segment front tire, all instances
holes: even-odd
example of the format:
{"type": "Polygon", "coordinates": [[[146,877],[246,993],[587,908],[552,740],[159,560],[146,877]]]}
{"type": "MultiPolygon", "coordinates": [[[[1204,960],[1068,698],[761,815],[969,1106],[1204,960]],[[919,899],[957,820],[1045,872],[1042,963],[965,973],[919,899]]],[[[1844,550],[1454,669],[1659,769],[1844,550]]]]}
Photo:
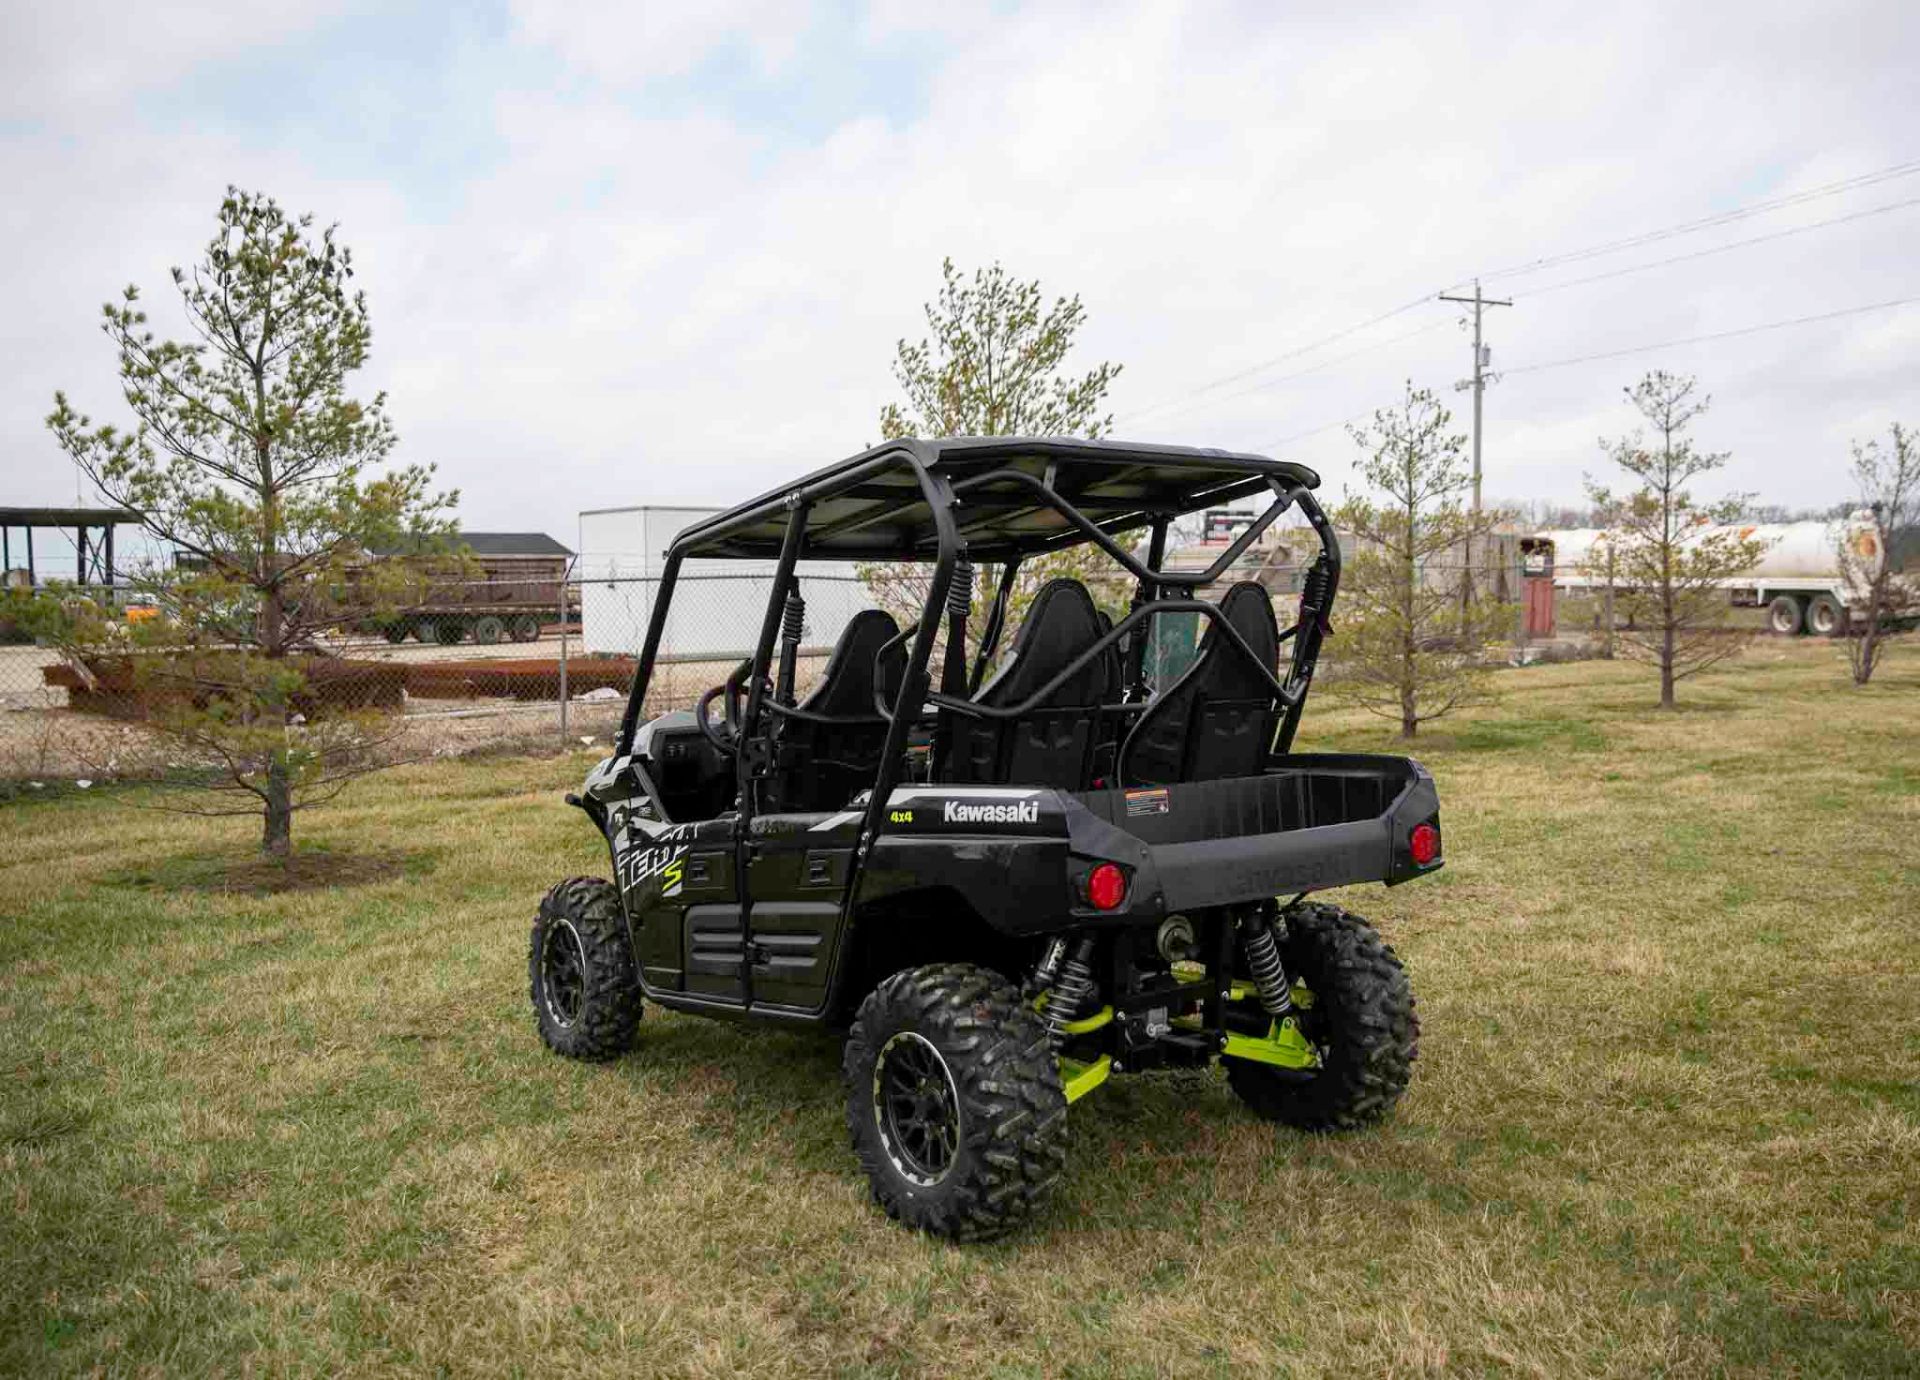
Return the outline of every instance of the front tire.
{"type": "Polygon", "coordinates": [[[876,1200],[892,1217],[920,1231],[961,1241],[998,1236],[1026,1221],[1041,1208],[1064,1169],[1066,1102],[1046,1025],[1006,979],[991,970],[963,963],[909,969],[886,979],[862,1003],[846,1044],[843,1066],[850,1138],[876,1200]]]}
{"type": "Polygon", "coordinates": [[[1314,994],[1312,1005],[1299,1007],[1296,1018],[1310,1041],[1322,1051],[1320,1068],[1298,1071],[1235,1058],[1224,1059],[1231,1089],[1259,1116],[1302,1129],[1319,1131],[1353,1129],[1384,1118],[1406,1089],[1417,1052],[1418,1024],[1414,998],[1405,972],[1393,951],[1364,920],[1332,904],[1301,904],[1285,912],[1287,932],[1279,947],[1288,976],[1314,994]]]}
{"type": "Polygon", "coordinates": [[[530,995],[540,1036],[550,1049],[566,1057],[595,1062],[613,1060],[630,1048],[643,1010],[630,944],[615,887],[599,878],[577,877],[558,883],[543,898],[530,935],[529,962],[530,995]]]}

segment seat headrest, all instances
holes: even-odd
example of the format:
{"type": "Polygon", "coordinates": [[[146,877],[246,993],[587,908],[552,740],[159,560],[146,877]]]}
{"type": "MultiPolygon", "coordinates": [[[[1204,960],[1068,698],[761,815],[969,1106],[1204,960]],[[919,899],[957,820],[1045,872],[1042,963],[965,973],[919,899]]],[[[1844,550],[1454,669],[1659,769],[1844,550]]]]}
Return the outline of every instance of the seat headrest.
{"type": "MultiPolygon", "coordinates": [[[[976,697],[979,703],[998,708],[1026,700],[1096,642],[1103,632],[1100,614],[1084,584],[1072,578],[1059,578],[1050,581],[1036,593],[1009,653],[1007,661],[976,697]]],[[[1099,704],[1113,689],[1109,658],[1096,658],[1057,690],[1041,708],[1099,704]]]]}
{"type": "MultiPolygon", "coordinates": [[[[871,717],[874,713],[875,654],[900,631],[894,617],[880,609],[866,609],[856,613],[839,635],[820,680],[799,706],[809,712],[840,717],[871,717]]],[[[905,646],[897,646],[888,655],[881,669],[883,693],[896,691],[905,662],[905,646]]]]}
{"type": "MultiPolygon", "coordinates": [[[[1275,671],[1279,645],[1277,624],[1270,593],[1257,582],[1243,581],[1230,588],[1219,604],[1224,619],[1241,636],[1269,672],[1275,671]]],[[[1204,663],[1211,653],[1218,664],[1212,667],[1207,691],[1215,698],[1250,699],[1270,696],[1272,689],[1210,620],[1199,647],[1199,660],[1204,663]]]]}

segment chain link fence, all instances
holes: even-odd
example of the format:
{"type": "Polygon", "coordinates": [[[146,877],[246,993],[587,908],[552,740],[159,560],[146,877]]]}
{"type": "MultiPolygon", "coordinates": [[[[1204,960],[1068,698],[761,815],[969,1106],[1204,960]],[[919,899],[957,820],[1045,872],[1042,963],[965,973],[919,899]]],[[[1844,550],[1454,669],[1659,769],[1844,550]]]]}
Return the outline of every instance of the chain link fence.
{"type": "MultiPolygon", "coordinates": [[[[610,743],[625,708],[658,589],[657,577],[625,576],[587,580],[571,576],[548,584],[550,607],[492,598],[498,585],[474,581],[465,599],[450,597],[436,607],[329,631],[299,661],[307,679],[302,709],[313,716],[344,708],[392,716],[397,752],[413,757],[610,743]]],[[[145,775],[179,765],[165,736],[153,730],[154,693],[137,671],[138,653],[68,655],[0,621],[0,780],[104,779],[145,775]]],[[[721,683],[757,642],[771,589],[771,574],[736,569],[718,574],[685,573],[679,579],[645,713],[692,708],[704,690],[721,683]]],[[[800,587],[807,606],[795,679],[802,695],[819,678],[836,636],[857,610],[873,604],[863,581],[851,575],[807,576],[803,568],[800,587]]],[[[127,602],[123,588],[70,589],[68,597],[89,597],[110,621],[131,625],[158,613],[127,602]]]]}

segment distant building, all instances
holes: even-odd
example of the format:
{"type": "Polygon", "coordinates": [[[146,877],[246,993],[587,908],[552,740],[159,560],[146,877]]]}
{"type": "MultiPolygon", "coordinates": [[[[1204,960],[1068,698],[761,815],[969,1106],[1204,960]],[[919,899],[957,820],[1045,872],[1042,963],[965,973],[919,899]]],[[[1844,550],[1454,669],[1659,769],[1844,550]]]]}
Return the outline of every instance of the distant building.
{"type": "MultiPolygon", "coordinates": [[[[644,642],[659,578],[672,542],[682,531],[723,511],[719,507],[642,506],[582,511],[579,517],[581,554],[578,563],[583,643],[587,653],[637,654],[644,642]]],[[[666,658],[712,660],[745,657],[753,649],[771,593],[772,561],[694,561],[683,567],[659,654],[666,658]]],[[[807,649],[828,649],[855,612],[875,605],[851,562],[808,562],[797,572],[807,612],[803,641],[807,649]]]]}

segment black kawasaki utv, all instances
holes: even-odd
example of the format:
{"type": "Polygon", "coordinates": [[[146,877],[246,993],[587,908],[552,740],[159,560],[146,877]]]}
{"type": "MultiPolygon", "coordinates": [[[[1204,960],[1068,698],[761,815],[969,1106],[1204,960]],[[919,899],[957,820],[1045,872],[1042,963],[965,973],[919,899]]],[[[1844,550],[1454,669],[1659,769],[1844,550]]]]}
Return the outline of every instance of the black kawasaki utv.
{"type": "Polygon", "coordinates": [[[1306,468],[1251,455],[1109,442],[993,438],[889,442],[685,531],[668,552],[615,754],[594,768],[576,798],[609,842],[615,879],[563,881],[543,901],[531,935],[531,996],[542,1038],[568,1057],[608,1060],[630,1047],[645,1000],[681,1012],[846,1029],[844,1068],[850,1138],[882,1207],[911,1226],[959,1238],[991,1236],[1032,1216],[1062,1172],[1067,1107],[1117,1073],[1224,1063],[1230,1087],[1259,1115],[1306,1129],[1349,1128],[1383,1116],[1406,1087],[1417,1038],[1414,1001],[1400,963],[1365,921],[1308,894],[1360,882],[1398,883],[1441,867],[1437,790],[1427,772],[1407,758],[1290,752],[1338,584],[1339,550],[1306,468]],[[639,722],[675,601],[705,598],[683,572],[700,561],[772,563],[772,584],[752,656],[687,710],[639,722]],[[808,561],[923,562],[928,594],[913,626],[871,609],[853,615],[805,697],[795,689],[808,561]],[[1249,581],[1211,602],[1195,598],[1295,505],[1320,538],[1292,627],[1280,630],[1268,591],[1249,581]],[[1137,581],[1129,614],[1112,624],[1076,580],[1041,586],[1003,654],[1010,590],[1021,561],[1092,541],[1137,581]],[[1258,494],[1267,507],[1207,571],[1163,570],[1168,524],[1181,515],[1258,494]],[[1192,664],[1162,685],[1145,674],[1152,620],[1175,615],[1206,620],[1192,664]],[[997,566],[997,591],[966,659],[976,567],[997,566]]]}

